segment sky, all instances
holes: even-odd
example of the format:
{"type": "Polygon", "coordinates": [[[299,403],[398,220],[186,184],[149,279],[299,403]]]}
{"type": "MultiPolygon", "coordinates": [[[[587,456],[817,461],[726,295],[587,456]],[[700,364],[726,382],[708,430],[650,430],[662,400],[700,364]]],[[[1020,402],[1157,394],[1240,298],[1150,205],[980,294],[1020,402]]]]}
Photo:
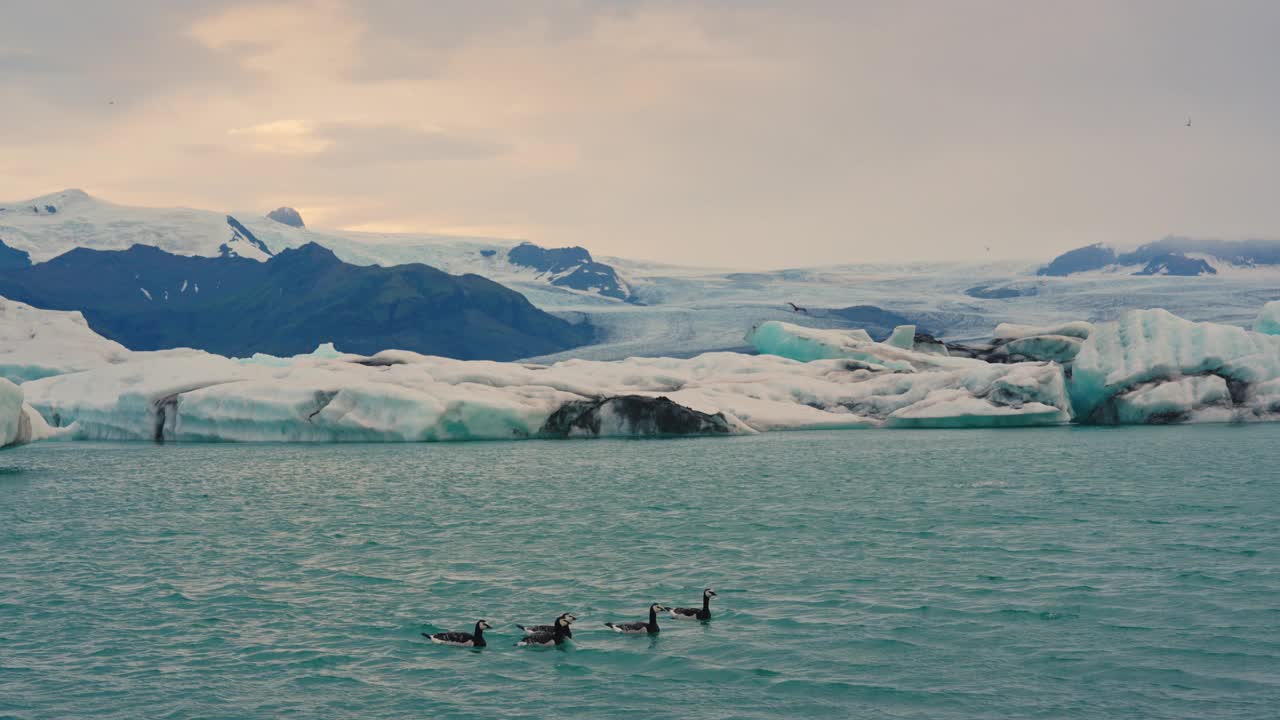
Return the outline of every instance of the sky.
{"type": "Polygon", "coordinates": [[[619,0],[281,0],[0,1],[0,199],[17,200],[74,187],[119,204],[262,212],[281,205],[297,207],[311,227],[524,238],[549,246],[583,245],[597,255],[758,268],[863,262],[1047,257],[1090,242],[1134,245],[1170,234],[1225,238],[1280,237],[1280,2],[984,0],[623,2],[619,0]]]}

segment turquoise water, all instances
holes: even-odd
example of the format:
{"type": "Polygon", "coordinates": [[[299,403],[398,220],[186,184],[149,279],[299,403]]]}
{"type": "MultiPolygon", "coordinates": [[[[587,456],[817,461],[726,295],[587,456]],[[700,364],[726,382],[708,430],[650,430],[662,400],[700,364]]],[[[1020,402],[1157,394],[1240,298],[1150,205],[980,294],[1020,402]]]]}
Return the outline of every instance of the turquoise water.
{"type": "Polygon", "coordinates": [[[1272,718],[1280,701],[1280,426],[796,433],[737,438],[371,446],[116,445],[50,444],[0,453],[0,718],[493,717],[793,718],[802,717],[929,718],[1272,718]],[[601,627],[605,620],[643,619],[650,601],[694,605],[707,584],[720,592],[711,624],[667,622],[658,638],[618,636],[601,627]],[[547,650],[514,649],[514,622],[547,622],[564,610],[580,616],[571,647],[547,650]],[[469,628],[481,616],[496,625],[485,651],[431,646],[418,633],[469,628]]]}

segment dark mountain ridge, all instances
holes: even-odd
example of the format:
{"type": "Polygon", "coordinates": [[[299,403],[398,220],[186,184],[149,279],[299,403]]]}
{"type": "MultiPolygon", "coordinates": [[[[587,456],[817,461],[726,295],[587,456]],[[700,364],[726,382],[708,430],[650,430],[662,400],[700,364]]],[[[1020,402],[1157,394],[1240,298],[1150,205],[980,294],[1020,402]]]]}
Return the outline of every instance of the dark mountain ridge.
{"type": "Polygon", "coordinates": [[[1189,257],[1189,253],[1208,256],[1223,264],[1238,267],[1251,267],[1280,265],[1280,240],[1252,240],[1228,241],[1169,236],[1158,241],[1145,244],[1130,252],[1120,253],[1099,243],[1064,252],[1036,273],[1043,276],[1066,276],[1077,273],[1099,270],[1112,266],[1143,266],[1133,275],[1159,275],[1192,276],[1217,274],[1217,267],[1202,258],[1189,257]]]}
{"type": "Polygon", "coordinates": [[[427,265],[357,266],[340,261],[331,251],[313,243],[280,253],[264,262],[232,256],[213,258],[174,255],[150,246],[136,245],[122,252],[78,248],[32,267],[0,270],[0,295],[46,309],[81,310],[92,329],[137,351],[189,346],[229,356],[246,356],[256,352],[287,355],[309,352],[322,342],[332,342],[343,351],[368,354],[391,348],[464,359],[509,360],[562,351],[592,341],[592,327],[573,324],[537,309],[521,294],[478,275],[454,276],[427,265]]]}

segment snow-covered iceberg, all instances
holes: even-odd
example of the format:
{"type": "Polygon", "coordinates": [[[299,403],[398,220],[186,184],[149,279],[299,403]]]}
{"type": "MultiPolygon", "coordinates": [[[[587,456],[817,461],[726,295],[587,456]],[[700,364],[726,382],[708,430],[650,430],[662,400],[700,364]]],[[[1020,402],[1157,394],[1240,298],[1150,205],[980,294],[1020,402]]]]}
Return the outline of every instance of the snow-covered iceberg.
{"type": "Polygon", "coordinates": [[[945,345],[916,334],[913,326],[898,327],[884,343],[876,342],[864,331],[813,329],[771,320],[752,329],[747,338],[761,353],[803,361],[809,358],[843,359],[851,374],[843,403],[861,414],[870,415],[890,427],[996,427],[1059,424],[1070,419],[1063,367],[1047,362],[991,363],[973,357],[950,357],[945,345]]]}
{"type": "MultiPolygon", "coordinates": [[[[1047,363],[1063,372],[1070,399],[1066,405],[1038,399],[1044,406],[1069,408],[1073,421],[1088,424],[1140,424],[1280,420],[1280,335],[1249,331],[1230,325],[1191,322],[1159,309],[1129,311],[1116,321],[1099,323],[1073,322],[1041,327],[998,325],[989,344],[972,347],[949,345],[950,357],[923,356],[919,339],[912,350],[904,349],[907,332],[894,332],[895,344],[873,342],[865,333],[801,328],[782,323],[763,323],[748,336],[761,352],[803,359],[809,357],[846,358],[863,366],[910,374],[981,373],[997,367],[1028,374],[1047,363]]],[[[1027,411],[1028,390],[1011,404],[969,385],[970,395],[944,400],[954,384],[946,384],[927,399],[900,410],[886,425],[902,425],[904,420],[933,410],[931,426],[970,425],[966,407],[988,415],[991,425],[1003,414],[1011,414],[1009,421],[1017,424],[1037,414],[1027,411]],[[1017,413],[1006,409],[1023,404],[1017,413]]],[[[1273,315],[1280,316],[1280,303],[1271,303],[1259,316],[1255,329],[1270,329],[1273,315]]],[[[1032,382],[1046,399],[1052,397],[1053,384],[1038,374],[1032,382]]]]}
{"type": "Polygon", "coordinates": [[[0,448],[20,442],[22,427],[25,417],[23,405],[24,398],[22,390],[17,386],[5,379],[0,379],[0,448]]]}
{"type": "Polygon", "coordinates": [[[1280,301],[1272,301],[1265,304],[1255,321],[1253,325],[1253,331],[1270,335],[1280,335],[1280,301]]]}
{"type": "Polygon", "coordinates": [[[57,433],[47,425],[40,414],[24,402],[24,395],[22,388],[5,379],[0,378],[0,449],[47,438],[57,433]]]}
{"type": "Polygon", "coordinates": [[[1204,420],[1280,420],[1280,336],[1247,331],[1235,326],[1187,321],[1161,309],[1126,312],[1117,322],[1097,323],[1071,364],[1070,390],[1074,412],[1079,421],[1090,423],[1157,423],[1204,420]]]}
{"type": "Polygon", "coordinates": [[[1055,425],[1070,421],[1101,424],[1280,419],[1280,338],[1231,326],[1190,322],[1160,310],[1130,312],[1116,322],[1063,324],[1038,328],[1001,326],[983,347],[943,344],[906,326],[891,334],[892,342],[876,342],[864,331],[816,329],[774,321],[762,323],[747,335],[760,354],[717,352],[686,358],[635,358],[619,361],[568,360],[552,364],[462,361],[391,350],[368,356],[346,354],[326,344],[310,354],[284,358],[262,355],[237,360],[192,350],[83,356],[62,374],[0,385],[0,445],[55,435],[71,439],[288,442],[415,441],[746,433],[799,429],[883,427],[994,427],[1055,425]]]}
{"type": "Polygon", "coordinates": [[[120,344],[100,336],[91,329],[80,312],[43,310],[0,297],[0,377],[19,383],[34,379],[99,367],[123,361],[130,356],[130,351],[120,344]]]}
{"type": "Polygon", "coordinates": [[[801,362],[777,356],[711,353],[688,359],[642,358],[610,362],[574,360],[548,365],[453,360],[390,350],[368,358],[326,352],[286,359],[260,357],[243,362],[198,352],[179,357],[153,356],[89,371],[36,380],[23,385],[28,400],[51,423],[78,439],[232,441],[414,441],[554,437],[745,433],[784,429],[896,426],[924,427],[1053,424],[1068,420],[1067,392],[1061,368],[1050,363],[1002,365],[924,355],[876,343],[864,356],[883,354],[885,363],[931,365],[932,371],[918,372],[842,359],[801,362]]]}

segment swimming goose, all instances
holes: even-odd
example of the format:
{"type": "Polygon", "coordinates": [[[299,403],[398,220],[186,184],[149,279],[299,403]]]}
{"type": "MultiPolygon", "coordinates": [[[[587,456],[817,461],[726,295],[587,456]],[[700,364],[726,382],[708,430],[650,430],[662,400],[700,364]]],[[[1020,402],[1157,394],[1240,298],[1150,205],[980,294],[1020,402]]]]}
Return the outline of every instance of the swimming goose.
{"type": "Polygon", "coordinates": [[[557,618],[550,631],[535,631],[516,643],[515,646],[550,646],[563,644],[571,635],[569,626],[572,616],[566,613],[557,618]]]}
{"type": "Polygon", "coordinates": [[[709,606],[710,599],[718,595],[710,588],[706,588],[703,594],[703,605],[701,609],[693,608],[670,608],[670,616],[677,619],[705,621],[711,619],[711,614],[709,606]]]}
{"type": "Polygon", "coordinates": [[[482,619],[476,622],[473,633],[468,633],[456,631],[436,633],[434,634],[422,633],[423,636],[429,639],[434,643],[449,645],[469,647],[485,647],[487,644],[483,636],[483,630],[492,628],[492,626],[482,619]]]}
{"type": "Polygon", "coordinates": [[[650,606],[649,611],[649,619],[647,623],[643,622],[616,623],[608,622],[604,624],[611,629],[617,632],[629,634],[651,634],[661,632],[657,622],[657,613],[668,609],[659,604],[655,603],[650,606]]]}
{"type": "Polygon", "coordinates": [[[572,634],[571,628],[567,627],[578,619],[570,613],[565,613],[558,617],[555,623],[544,625],[525,625],[517,624],[516,626],[529,635],[537,633],[554,633],[559,620],[566,619],[565,636],[571,638],[572,634]]]}

